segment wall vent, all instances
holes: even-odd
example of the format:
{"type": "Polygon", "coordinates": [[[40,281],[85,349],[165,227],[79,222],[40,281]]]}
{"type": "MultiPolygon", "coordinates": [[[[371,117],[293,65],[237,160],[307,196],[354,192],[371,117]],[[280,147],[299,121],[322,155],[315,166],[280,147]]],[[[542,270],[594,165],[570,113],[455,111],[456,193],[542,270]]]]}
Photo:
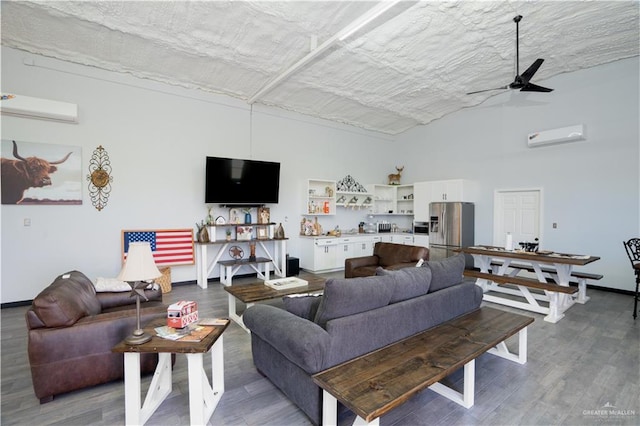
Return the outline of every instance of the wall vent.
{"type": "Polygon", "coordinates": [[[581,140],[585,140],[585,129],[583,123],[578,125],[570,126],[556,129],[532,133],[529,133],[527,141],[529,147],[535,147],[545,145],[569,142],[581,140]]]}

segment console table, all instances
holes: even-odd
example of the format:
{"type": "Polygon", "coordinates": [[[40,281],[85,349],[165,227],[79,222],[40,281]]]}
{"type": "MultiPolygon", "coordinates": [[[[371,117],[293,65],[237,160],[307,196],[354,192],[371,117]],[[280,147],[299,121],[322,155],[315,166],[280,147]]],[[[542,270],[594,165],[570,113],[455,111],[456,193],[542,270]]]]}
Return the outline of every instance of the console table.
{"type": "Polygon", "coordinates": [[[219,263],[220,267],[220,280],[223,285],[231,285],[233,277],[242,266],[251,267],[261,279],[268,279],[269,275],[270,265],[273,264],[275,276],[286,277],[286,239],[253,239],[249,240],[218,241],[205,243],[195,242],[196,252],[197,285],[205,290],[208,285],[208,278],[219,263]],[[253,261],[246,258],[238,261],[232,260],[222,260],[222,256],[226,253],[231,245],[247,245],[254,242],[262,253],[253,261]],[[259,270],[262,264],[264,271],[259,270]]]}

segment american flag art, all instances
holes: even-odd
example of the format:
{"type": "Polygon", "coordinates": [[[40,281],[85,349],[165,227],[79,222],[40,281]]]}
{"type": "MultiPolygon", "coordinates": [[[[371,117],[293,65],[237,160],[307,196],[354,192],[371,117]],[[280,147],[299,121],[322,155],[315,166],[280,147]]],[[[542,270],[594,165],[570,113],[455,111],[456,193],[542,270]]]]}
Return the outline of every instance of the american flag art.
{"type": "Polygon", "coordinates": [[[193,264],[195,260],[194,255],[193,229],[169,229],[165,230],[122,230],[123,262],[126,258],[130,243],[137,242],[149,242],[154,259],[157,265],[170,265],[193,264]]]}

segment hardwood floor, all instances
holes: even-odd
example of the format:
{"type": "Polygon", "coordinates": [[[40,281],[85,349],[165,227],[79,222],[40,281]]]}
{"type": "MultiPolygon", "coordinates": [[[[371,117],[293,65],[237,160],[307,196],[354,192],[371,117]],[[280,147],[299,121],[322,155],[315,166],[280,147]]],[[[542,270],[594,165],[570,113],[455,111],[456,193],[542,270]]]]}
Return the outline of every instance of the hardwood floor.
{"type": "MultiPolygon", "coordinates": [[[[400,407],[381,418],[381,426],[441,425],[640,425],[640,321],[632,318],[633,297],[626,295],[589,289],[591,299],[587,304],[573,306],[559,323],[551,324],[542,320],[543,315],[525,312],[491,304],[487,305],[535,317],[528,334],[528,364],[520,365],[485,353],[476,362],[476,394],[474,407],[467,410],[427,389],[400,407]]],[[[58,396],[52,402],[41,405],[33,393],[26,349],[27,341],[24,314],[27,307],[11,307],[1,311],[1,425],[124,425],[124,383],[120,381],[58,396]]],[[[210,421],[209,425],[310,425],[309,420],[266,379],[256,372],[251,359],[250,336],[233,322],[224,334],[225,393],[210,421]]],[[[189,425],[188,384],[185,357],[178,355],[174,371],[173,392],[149,420],[148,425],[189,425]]],[[[216,281],[205,290],[194,285],[174,285],[172,291],[164,295],[165,304],[181,300],[197,300],[201,317],[227,317],[227,294],[216,281]]],[[[462,370],[448,377],[449,384],[461,385],[462,370]]],[[[354,418],[346,411],[338,422],[343,426],[354,418]]],[[[234,283],[255,281],[255,278],[234,279],[234,283]]],[[[143,378],[143,390],[149,385],[151,376],[143,378]]],[[[516,348],[514,340],[510,340],[510,348],[516,348]]],[[[210,362],[205,368],[210,375],[210,362]]],[[[268,302],[280,306],[281,301],[268,302]]]]}

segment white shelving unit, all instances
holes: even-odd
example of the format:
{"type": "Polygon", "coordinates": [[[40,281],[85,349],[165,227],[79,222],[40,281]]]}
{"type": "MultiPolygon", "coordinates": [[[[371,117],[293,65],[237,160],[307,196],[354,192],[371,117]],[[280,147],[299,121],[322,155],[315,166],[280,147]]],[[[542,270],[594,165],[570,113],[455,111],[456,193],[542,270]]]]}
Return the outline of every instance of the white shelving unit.
{"type": "Polygon", "coordinates": [[[304,206],[303,215],[323,216],[336,214],[336,181],[317,179],[309,179],[307,184],[306,205],[304,206]]]}
{"type": "Polygon", "coordinates": [[[399,185],[392,185],[372,184],[367,187],[370,192],[374,194],[373,207],[370,213],[378,215],[413,215],[414,211],[413,202],[413,184],[399,185]]]}

